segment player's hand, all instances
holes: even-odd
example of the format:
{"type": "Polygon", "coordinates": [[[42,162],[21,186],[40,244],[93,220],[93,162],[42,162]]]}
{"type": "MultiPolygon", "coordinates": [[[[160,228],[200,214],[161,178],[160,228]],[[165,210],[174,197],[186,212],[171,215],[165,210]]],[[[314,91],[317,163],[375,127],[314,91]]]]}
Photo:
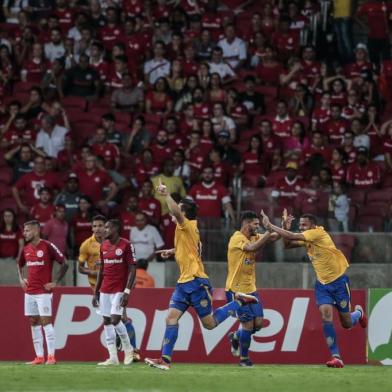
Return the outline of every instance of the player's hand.
{"type": "Polygon", "coordinates": [[[94,294],[92,301],[92,305],[94,308],[98,308],[99,304],[99,293],[95,293],[97,294],[94,294]]]}
{"type": "Polygon", "coordinates": [[[55,282],[51,282],[44,284],[44,288],[49,291],[56,287],[57,285],[57,283],[55,282]]]}
{"type": "Polygon", "coordinates": [[[26,291],[28,283],[27,279],[25,278],[21,279],[20,280],[20,284],[23,290],[26,291]]]}
{"type": "Polygon", "coordinates": [[[292,222],[295,218],[291,215],[289,215],[286,208],[283,210],[282,217],[282,227],[287,230],[289,230],[291,227],[292,222]]]}
{"type": "Polygon", "coordinates": [[[167,259],[173,255],[174,255],[175,251],[174,249],[165,249],[163,250],[159,250],[155,252],[155,253],[160,255],[163,259],[167,259]]]}
{"type": "Polygon", "coordinates": [[[263,210],[261,210],[262,222],[263,226],[268,230],[269,229],[271,224],[269,219],[267,215],[265,214],[263,210]]]}
{"type": "Polygon", "coordinates": [[[129,295],[130,294],[124,293],[123,294],[123,295],[121,299],[120,304],[122,307],[126,307],[128,305],[129,295]]]}
{"type": "Polygon", "coordinates": [[[159,183],[157,187],[156,186],[156,190],[160,195],[165,196],[169,195],[168,194],[167,188],[166,185],[163,184],[161,180],[161,177],[159,177],[159,183]]]}

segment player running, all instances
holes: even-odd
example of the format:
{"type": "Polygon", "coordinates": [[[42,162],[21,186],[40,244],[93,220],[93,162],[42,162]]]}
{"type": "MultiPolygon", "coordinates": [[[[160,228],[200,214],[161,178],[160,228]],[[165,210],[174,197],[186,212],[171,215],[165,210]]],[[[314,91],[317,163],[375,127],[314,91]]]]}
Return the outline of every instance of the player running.
{"type": "Polygon", "coordinates": [[[229,241],[227,257],[228,257],[228,273],[226,283],[226,295],[228,302],[232,301],[236,292],[243,292],[258,298],[258,302],[244,306],[238,309],[237,316],[242,326],[235,332],[231,332],[227,335],[231,343],[232,353],[235,356],[240,356],[240,360],[239,365],[243,367],[252,367],[253,365],[249,358],[248,352],[251,342],[251,335],[262,329],[263,316],[264,316],[262,303],[256,290],[256,254],[266,243],[277,240],[280,236],[275,233],[266,232],[265,234],[259,234],[260,222],[259,216],[254,211],[243,211],[241,218],[241,227],[239,231],[234,232],[229,241]]]}
{"type": "Polygon", "coordinates": [[[45,364],[42,327],[44,331],[48,354],[46,364],[51,365],[56,364],[55,353],[55,333],[51,319],[52,313],[52,291],[58,284],[64,276],[68,268],[64,256],[58,248],[52,243],[40,238],[40,223],[35,220],[24,223],[23,233],[26,244],[19,258],[17,265],[19,280],[22,288],[25,292],[24,303],[25,315],[29,317],[31,326],[32,337],[34,348],[36,355],[35,359],[27,364],[32,365],[45,364]],[[54,261],[60,264],[60,268],[55,279],[52,281],[52,274],[54,261]],[[24,267],[27,267],[28,275],[24,279],[24,267]]]}
{"type": "Polygon", "coordinates": [[[278,233],[284,239],[286,248],[305,247],[314,268],[317,278],[315,286],[316,302],[319,308],[322,318],[324,335],[332,357],[326,364],[328,367],[339,368],[345,367],[338,348],[335,329],[333,325],[333,305],[337,308],[342,328],[349,329],[359,322],[362,328],[367,328],[367,319],[363,309],[360,305],[355,305],[355,311],[350,313],[350,295],[349,280],[345,272],[349,265],[347,260],[343,253],[337,249],[329,234],[320,226],[316,226],[316,218],[310,214],[305,214],[300,217],[299,226],[301,233],[296,233],[289,231],[291,224],[292,216],[286,222],[286,226],[287,230],[280,228],[270,223],[269,219],[262,210],[263,219],[262,223],[267,230],[278,233]]]}
{"type": "Polygon", "coordinates": [[[124,364],[127,365],[131,364],[133,360],[133,354],[126,328],[121,319],[123,312],[123,308],[127,306],[129,297],[130,291],[134,283],[136,272],[136,262],[133,247],[129,241],[120,237],[121,224],[119,220],[112,219],[105,222],[105,238],[100,247],[100,258],[101,262],[98,272],[93,301],[93,306],[97,307],[99,303],[100,312],[104,319],[104,328],[109,358],[105,361],[98,364],[104,366],[119,365],[116,343],[116,333],[120,337],[122,346],[124,353],[124,364]]]}
{"type": "MultiPolygon", "coordinates": [[[[78,269],[79,273],[87,275],[90,286],[94,294],[100,262],[100,247],[105,237],[105,226],[106,218],[102,215],[93,216],[92,223],[92,236],[87,239],[81,244],[79,252],[79,264],[78,269]]],[[[135,335],[135,331],[131,320],[127,318],[125,306],[122,317],[122,320],[127,330],[131,345],[134,349],[133,354],[133,362],[140,362],[140,351],[136,348],[135,335]]],[[[116,339],[116,345],[118,350],[122,349],[121,340],[117,334],[116,339]]]]}
{"type": "Polygon", "coordinates": [[[168,314],[166,320],[166,328],[164,336],[161,358],[157,359],[146,358],[145,362],[150,366],[164,370],[170,370],[172,354],[178,335],[178,321],[190,305],[195,309],[205,329],[213,329],[230,316],[234,314],[241,306],[258,302],[256,297],[237,292],[233,301],[213,311],[211,293],[212,289],[208,277],[204,271],[204,267],[201,257],[201,242],[196,220],[197,206],[192,200],[184,198],[178,205],[170,196],[165,185],[160,182],[156,189],[159,194],[164,197],[171,214],[176,222],[175,241],[175,249],[161,251],[162,256],[166,258],[174,254],[180,270],[180,276],[170,301],[168,314]]]}

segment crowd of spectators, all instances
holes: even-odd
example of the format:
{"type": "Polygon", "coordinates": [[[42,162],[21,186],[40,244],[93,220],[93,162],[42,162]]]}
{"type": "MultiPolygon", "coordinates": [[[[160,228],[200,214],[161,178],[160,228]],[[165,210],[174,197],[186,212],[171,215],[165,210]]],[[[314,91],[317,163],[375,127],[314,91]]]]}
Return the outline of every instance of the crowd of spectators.
{"type": "MultiPolygon", "coordinates": [[[[0,28],[0,185],[0,257],[16,256],[21,237],[16,225],[29,218],[38,219],[42,223],[43,234],[71,256],[91,233],[91,217],[98,211],[109,216],[119,216],[123,222],[123,235],[143,244],[140,259],[154,260],[156,249],[173,246],[174,227],[165,204],[153,191],[160,177],[175,198],[192,197],[198,205],[202,228],[219,228],[223,217],[234,224],[238,204],[232,199],[241,178],[241,190],[252,188],[262,191],[262,205],[279,213],[284,207],[298,213],[311,212],[322,218],[331,230],[386,230],[391,215],[392,181],[392,65],[390,58],[392,4],[383,1],[317,0],[55,0],[4,0],[0,28]],[[3,245],[12,240],[14,247],[3,245]]],[[[243,207],[255,205],[244,199],[243,207]]]]}

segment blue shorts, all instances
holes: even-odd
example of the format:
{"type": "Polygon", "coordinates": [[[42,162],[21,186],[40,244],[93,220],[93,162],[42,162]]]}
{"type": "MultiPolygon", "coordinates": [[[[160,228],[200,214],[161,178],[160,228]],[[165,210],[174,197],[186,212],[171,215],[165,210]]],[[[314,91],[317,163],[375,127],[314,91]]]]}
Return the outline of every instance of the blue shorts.
{"type": "Polygon", "coordinates": [[[318,306],[326,304],[334,305],[338,310],[340,312],[345,313],[350,312],[351,304],[350,305],[351,297],[349,283],[349,279],[347,275],[343,275],[329,284],[323,284],[316,280],[315,288],[316,302],[318,306]]]}
{"type": "MultiPolygon", "coordinates": [[[[249,293],[251,295],[252,295],[259,299],[259,303],[242,306],[241,306],[237,312],[237,318],[238,318],[240,322],[246,322],[254,320],[257,317],[264,317],[264,315],[262,303],[260,298],[257,292],[249,293]]],[[[226,294],[227,302],[232,302],[234,299],[234,295],[235,293],[231,291],[226,291],[226,294]]]]}
{"type": "Polygon", "coordinates": [[[195,278],[194,280],[184,283],[177,283],[176,287],[171,297],[169,308],[174,308],[179,310],[185,312],[189,306],[193,306],[200,319],[212,313],[212,288],[208,278],[195,278]]]}

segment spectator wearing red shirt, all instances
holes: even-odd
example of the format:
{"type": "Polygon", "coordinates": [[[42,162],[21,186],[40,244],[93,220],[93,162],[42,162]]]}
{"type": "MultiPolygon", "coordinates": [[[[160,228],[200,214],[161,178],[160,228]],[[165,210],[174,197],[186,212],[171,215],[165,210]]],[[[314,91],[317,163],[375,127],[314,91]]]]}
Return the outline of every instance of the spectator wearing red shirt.
{"type": "Polygon", "coordinates": [[[312,129],[313,131],[322,129],[321,127],[330,119],[331,97],[330,93],[328,92],[324,92],[321,97],[320,102],[320,106],[314,109],[313,112],[311,121],[312,123],[312,129]]]}
{"type": "Polygon", "coordinates": [[[126,205],[126,209],[121,212],[119,217],[122,223],[122,229],[121,236],[124,238],[130,238],[130,233],[132,225],[133,226],[135,226],[135,218],[138,211],[139,213],[139,200],[137,196],[135,195],[130,195],[126,205]]]}
{"type": "Polygon", "coordinates": [[[69,226],[65,219],[66,217],[66,209],[64,205],[56,205],[53,217],[46,222],[43,231],[43,236],[49,241],[56,245],[63,254],[67,254],[67,242],[68,236],[69,226]]]}
{"type": "Polygon", "coordinates": [[[349,128],[349,122],[342,117],[342,107],[338,104],[333,104],[331,107],[330,119],[323,124],[322,129],[324,134],[328,137],[329,141],[332,146],[338,146],[342,144],[343,138],[345,133],[349,128]]]}
{"type": "Polygon", "coordinates": [[[220,183],[225,186],[228,186],[232,173],[231,167],[227,162],[223,161],[223,157],[222,152],[219,148],[213,147],[208,154],[208,161],[207,165],[213,166],[214,172],[214,178],[217,183],[220,183]]]}
{"type": "Polygon", "coordinates": [[[228,215],[233,222],[235,218],[231,201],[229,191],[222,185],[214,181],[214,170],[212,166],[208,166],[203,169],[201,177],[202,181],[195,184],[190,190],[189,194],[198,206],[198,217],[203,218],[220,218],[222,215],[222,208],[228,215]]]}
{"type": "Polygon", "coordinates": [[[262,146],[261,139],[259,135],[254,135],[250,138],[248,149],[242,155],[242,161],[240,167],[242,174],[243,180],[245,185],[250,184],[255,185],[259,185],[264,184],[265,180],[265,171],[264,164],[262,156],[263,147],[262,146]]]}
{"type": "Polygon", "coordinates": [[[346,176],[345,158],[346,154],[340,149],[336,148],[332,151],[330,165],[329,167],[331,171],[331,177],[334,183],[335,182],[341,183],[345,182],[346,176]]]}
{"type": "Polygon", "coordinates": [[[1,147],[7,149],[21,143],[35,144],[37,133],[28,123],[25,115],[18,113],[20,114],[11,114],[8,120],[4,125],[1,130],[2,134],[1,147]]]}
{"type": "Polygon", "coordinates": [[[153,90],[148,92],[145,99],[145,109],[146,113],[150,113],[166,115],[170,113],[173,109],[173,101],[169,95],[169,86],[167,81],[164,77],[159,77],[154,83],[153,90]]]}
{"type": "Polygon", "coordinates": [[[90,46],[90,55],[89,62],[91,67],[98,71],[100,78],[103,82],[107,82],[106,81],[109,76],[109,65],[104,59],[104,50],[103,45],[99,42],[93,42],[90,46]]]}
{"type": "Polygon", "coordinates": [[[120,152],[117,146],[113,144],[107,142],[107,131],[102,127],[98,127],[95,134],[91,148],[93,154],[98,157],[102,158],[104,163],[104,167],[108,170],[118,171],[120,167],[121,163],[120,158],[120,152]]]}
{"type": "Polygon", "coordinates": [[[46,187],[42,187],[39,191],[39,200],[32,208],[30,212],[30,217],[34,220],[39,221],[42,228],[43,228],[48,220],[51,219],[55,209],[54,205],[51,202],[52,197],[51,196],[51,190],[46,187]]]}
{"type": "Polygon", "coordinates": [[[91,236],[92,228],[92,224],[91,220],[94,214],[92,200],[87,196],[84,195],[79,198],[78,211],[75,215],[72,221],[71,226],[71,232],[72,244],[74,251],[78,252],[81,244],[88,238],[91,236]]]}
{"type": "Polygon", "coordinates": [[[325,145],[323,136],[321,132],[317,131],[312,134],[312,138],[310,146],[304,149],[302,155],[302,161],[310,165],[313,171],[317,165],[319,169],[325,164],[329,162],[331,157],[331,152],[329,147],[325,145]]]}
{"type": "Polygon", "coordinates": [[[166,118],[164,125],[164,129],[167,133],[169,141],[168,143],[169,147],[173,150],[178,149],[184,149],[184,147],[186,143],[186,137],[179,131],[176,117],[172,116],[170,116],[166,118]]]}
{"type": "Polygon", "coordinates": [[[155,142],[151,146],[151,151],[153,156],[153,160],[157,165],[161,166],[164,161],[170,158],[171,158],[172,152],[173,152],[169,145],[169,141],[167,132],[164,130],[159,130],[155,138],[155,142]]]}
{"type": "Polygon", "coordinates": [[[158,173],[160,169],[160,165],[154,162],[152,153],[152,149],[145,149],[142,153],[141,158],[137,160],[134,167],[133,176],[133,183],[136,188],[140,187],[142,183],[158,173]]]}
{"type": "Polygon", "coordinates": [[[273,134],[272,127],[272,123],[267,118],[261,121],[259,130],[261,138],[262,146],[264,155],[267,162],[271,160],[272,156],[276,153],[280,154],[281,147],[281,143],[280,139],[273,134]]]}
{"type": "Polygon", "coordinates": [[[273,133],[276,136],[280,138],[285,138],[290,137],[291,133],[291,129],[293,124],[293,120],[290,116],[288,109],[287,104],[284,100],[280,100],[277,104],[276,109],[276,116],[271,120],[273,133]]]}
{"type": "Polygon", "coordinates": [[[20,253],[22,249],[24,244],[22,235],[18,227],[16,219],[16,214],[11,208],[7,208],[2,211],[1,215],[0,226],[0,258],[16,258],[20,253]]]}
{"type": "Polygon", "coordinates": [[[369,162],[368,154],[368,150],[362,146],[358,151],[356,161],[348,166],[346,179],[348,184],[350,184],[354,189],[358,189],[365,190],[374,188],[378,187],[381,181],[381,175],[380,168],[377,164],[373,162],[369,162]]]}
{"type": "Polygon", "coordinates": [[[351,164],[352,163],[356,160],[357,155],[357,151],[354,145],[354,138],[355,136],[353,132],[349,131],[347,131],[344,135],[342,146],[342,148],[344,152],[347,156],[347,162],[351,164]]]}
{"type": "Polygon", "coordinates": [[[279,86],[280,76],[284,71],[282,64],[276,60],[275,55],[276,55],[274,49],[266,44],[262,62],[256,67],[256,73],[258,82],[264,85],[279,86]]]}
{"type": "Polygon", "coordinates": [[[63,32],[68,32],[68,30],[72,27],[73,23],[73,12],[72,7],[69,7],[69,2],[66,0],[57,0],[54,12],[54,14],[58,19],[59,24],[63,32]]]}
{"type": "Polygon", "coordinates": [[[147,216],[151,224],[155,225],[159,225],[161,217],[161,205],[159,201],[153,197],[154,190],[151,181],[145,181],[142,186],[138,203],[139,209],[141,211],[147,216]]]}
{"type": "Polygon", "coordinates": [[[368,61],[368,54],[366,45],[362,43],[358,43],[356,47],[355,52],[355,61],[347,65],[344,70],[347,78],[353,80],[354,84],[358,78],[363,78],[367,75],[372,75],[373,69],[374,67],[372,63],[368,61]]]}
{"type": "Polygon", "coordinates": [[[106,17],[107,21],[106,25],[100,28],[99,33],[102,42],[106,50],[110,51],[117,42],[121,41],[124,35],[122,27],[119,21],[119,17],[118,10],[114,7],[108,7],[106,10],[106,17]]]}
{"type": "Polygon", "coordinates": [[[316,54],[315,50],[313,46],[307,46],[303,49],[302,56],[301,67],[302,67],[301,71],[302,77],[306,78],[307,84],[311,89],[314,86],[317,80],[321,75],[321,66],[320,62],[316,61],[316,54]]]}
{"type": "Polygon", "coordinates": [[[117,192],[117,187],[106,172],[97,168],[97,158],[93,155],[89,155],[84,162],[84,168],[77,173],[78,175],[80,187],[80,192],[90,197],[94,205],[100,208],[105,208],[110,201],[111,203],[117,192]]]}
{"type": "Polygon", "coordinates": [[[56,174],[52,172],[47,172],[45,166],[45,161],[43,157],[37,156],[34,160],[34,167],[33,171],[22,176],[12,188],[12,192],[20,210],[25,213],[29,213],[30,207],[34,205],[39,199],[39,190],[44,186],[56,191],[62,189],[62,184],[56,174]],[[24,193],[24,197],[21,197],[20,191],[24,193]]]}
{"type": "Polygon", "coordinates": [[[279,28],[277,32],[272,35],[272,42],[278,53],[279,58],[284,61],[288,59],[289,57],[298,53],[299,49],[299,38],[298,34],[294,31],[290,29],[290,25],[291,21],[288,17],[282,16],[280,19],[279,28]]]}
{"type": "Polygon", "coordinates": [[[123,78],[124,75],[129,73],[128,66],[128,58],[124,55],[117,55],[114,59],[113,65],[109,72],[107,77],[105,81],[106,86],[110,89],[115,89],[124,87],[123,78]]]}
{"type": "Polygon", "coordinates": [[[45,59],[43,46],[39,43],[35,43],[32,48],[31,57],[23,63],[21,71],[21,80],[24,81],[40,84],[44,75],[46,71],[49,67],[49,62],[45,59]]]}
{"type": "Polygon", "coordinates": [[[209,151],[201,142],[201,136],[200,132],[196,131],[192,131],[190,135],[189,143],[188,147],[185,152],[185,155],[191,168],[192,172],[192,177],[195,177],[193,173],[199,173],[203,165],[207,155],[209,151]]]}
{"type": "Polygon", "coordinates": [[[364,17],[367,19],[367,25],[363,26],[365,31],[368,30],[368,44],[370,59],[376,66],[378,69],[380,62],[380,54],[383,60],[390,58],[389,51],[390,51],[389,42],[389,36],[390,32],[389,27],[389,22],[390,12],[392,12],[392,4],[385,1],[370,0],[360,6],[357,10],[357,16],[364,17]]]}

